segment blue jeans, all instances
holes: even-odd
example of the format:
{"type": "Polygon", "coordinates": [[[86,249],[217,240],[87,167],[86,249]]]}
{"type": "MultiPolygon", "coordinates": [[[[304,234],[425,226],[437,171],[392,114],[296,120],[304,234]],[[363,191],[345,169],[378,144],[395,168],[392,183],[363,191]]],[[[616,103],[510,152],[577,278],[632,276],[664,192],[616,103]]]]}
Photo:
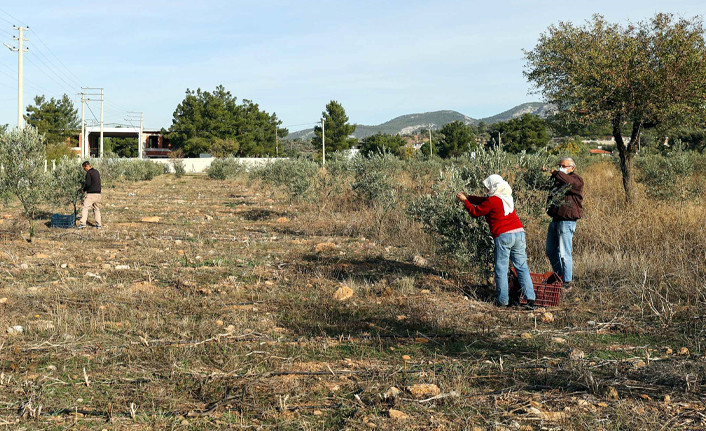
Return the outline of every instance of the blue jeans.
{"type": "Polygon", "coordinates": [[[562,277],[563,282],[571,282],[573,278],[572,241],[576,226],[576,221],[552,221],[549,225],[546,242],[546,254],[550,261],[553,271],[562,277]]]}
{"type": "Polygon", "coordinates": [[[507,305],[509,301],[508,284],[508,280],[509,260],[512,260],[513,265],[517,273],[522,292],[527,300],[535,300],[535,294],[526,256],[526,241],[524,232],[519,232],[515,233],[505,233],[500,235],[494,239],[495,249],[495,278],[497,293],[497,303],[500,305],[507,305]]]}

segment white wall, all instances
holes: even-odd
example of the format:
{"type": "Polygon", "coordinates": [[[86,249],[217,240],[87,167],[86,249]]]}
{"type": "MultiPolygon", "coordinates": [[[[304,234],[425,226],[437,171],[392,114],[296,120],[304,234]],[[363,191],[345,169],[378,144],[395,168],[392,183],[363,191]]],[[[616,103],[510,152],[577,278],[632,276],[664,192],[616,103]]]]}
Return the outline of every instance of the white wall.
{"type": "MultiPolygon", "coordinates": [[[[215,158],[212,157],[208,158],[189,158],[177,159],[183,161],[187,173],[203,173],[211,164],[215,158]]],[[[236,158],[234,159],[249,167],[255,166],[259,166],[279,160],[284,160],[287,158],[236,158]]],[[[147,159],[151,161],[168,165],[170,169],[170,172],[174,172],[172,161],[172,159],[147,159]]]]}

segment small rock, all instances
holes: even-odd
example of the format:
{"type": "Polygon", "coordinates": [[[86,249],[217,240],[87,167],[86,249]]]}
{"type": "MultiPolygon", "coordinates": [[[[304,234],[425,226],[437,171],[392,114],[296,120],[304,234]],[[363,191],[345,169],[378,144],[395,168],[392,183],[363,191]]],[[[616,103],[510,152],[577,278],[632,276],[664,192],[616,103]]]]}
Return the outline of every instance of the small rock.
{"type": "Polygon", "coordinates": [[[213,216],[207,214],[204,216],[205,220],[213,220],[213,216]]]}
{"type": "Polygon", "coordinates": [[[289,221],[286,217],[281,217],[277,219],[274,221],[277,223],[285,223],[289,221]]]}
{"type": "Polygon", "coordinates": [[[523,333],[519,336],[523,339],[531,339],[532,337],[533,336],[529,333],[525,333],[527,332],[523,333]]]}
{"type": "Polygon", "coordinates": [[[25,263],[21,263],[23,264],[20,264],[20,269],[28,269],[29,267],[29,265],[25,263]]]}
{"type": "Polygon", "coordinates": [[[669,355],[673,354],[673,350],[669,347],[667,347],[664,349],[664,353],[667,355],[669,355]]]}
{"type": "Polygon", "coordinates": [[[122,264],[124,265],[116,265],[115,268],[117,270],[125,270],[130,269],[130,266],[128,265],[122,264]]]}
{"type": "Polygon", "coordinates": [[[335,299],[339,301],[344,301],[351,298],[354,294],[352,289],[349,287],[344,285],[338,289],[334,294],[334,299],[335,299]]]}
{"type": "Polygon", "coordinates": [[[409,419],[408,415],[398,410],[392,409],[390,409],[388,413],[389,413],[390,418],[394,420],[401,421],[409,419]]]}
{"type": "Polygon", "coordinates": [[[427,267],[428,265],[428,260],[419,255],[415,255],[413,259],[413,263],[418,266],[423,267],[427,267]]]}
{"type": "Polygon", "coordinates": [[[605,392],[605,393],[606,398],[613,400],[615,400],[619,399],[619,395],[617,390],[613,387],[611,385],[605,392]]]}
{"type": "Polygon", "coordinates": [[[428,294],[432,292],[428,289],[423,289],[419,291],[421,292],[419,293],[424,294],[428,294]]]}
{"type": "Polygon", "coordinates": [[[690,354],[689,349],[685,347],[682,347],[679,351],[679,355],[686,356],[690,354]]]}
{"type": "Polygon", "coordinates": [[[569,359],[574,360],[579,360],[584,359],[585,355],[585,354],[582,350],[574,348],[571,348],[568,353],[569,359]]]}
{"type": "Polygon", "coordinates": [[[402,321],[407,319],[407,316],[405,315],[400,315],[396,316],[396,318],[398,321],[402,321]]]}
{"type": "Polygon", "coordinates": [[[66,269],[68,266],[68,264],[64,263],[63,263],[59,266],[63,269],[66,269]]]}
{"type": "Polygon", "coordinates": [[[275,283],[269,280],[267,280],[263,283],[267,286],[273,286],[274,284],[275,283]]]}
{"type": "Polygon", "coordinates": [[[218,326],[223,326],[224,324],[225,323],[221,320],[216,320],[215,324],[218,326]]]}
{"type": "Polygon", "coordinates": [[[313,413],[315,416],[319,416],[323,415],[322,411],[317,409],[318,410],[314,410],[313,413]]]}
{"type": "Polygon", "coordinates": [[[54,372],[58,369],[57,368],[55,365],[50,365],[52,364],[48,365],[46,369],[48,369],[46,370],[50,372],[54,372]]]}
{"type": "Polygon", "coordinates": [[[24,328],[22,326],[18,325],[10,327],[8,327],[6,331],[9,335],[16,335],[20,334],[24,332],[24,328]]]}
{"type": "Polygon", "coordinates": [[[401,391],[397,388],[393,386],[392,385],[382,396],[382,398],[387,400],[388,399],[394,399],[398,397],[401,393],[401,391]]]}
{"type": "Polygon", "coordinates": [[[440,394],[441,392],[438,386],[434,384],[416,384],[411,386],[407,387],[407,389],[414,397],[419,398],[426,398],[435,396],[440,394]]]}
{"type": "Polygon", "coordinates": [[[40,253],[34,256],[37,258],[40,259],[45,259],[49,258],[49,255],[42,253],[40,253]]]}
{"type": "Polygon", "coordinates": [[[328,251],[333,251],[337,249],[338,248],[336,244],[331,242],[327,242],[323,243],[319,243],[315,245],[314,250],[315,253],[320,253],[328,251]]]}
{"type": "Polygon", "coordinates": [[[633,366],[638,369],[645,368],[646,366],[646,365],[645,361],[640,359],[633,362],[633,366]]]}
{"type": "Polygon", "coordinates": [[[157,216],[153,216],[151,217],[144,217],[140,220],[143,222],[148,223],[159,223],[161,219],[161,218],[157,216]]]}
{"type": "Polygon", "coordinates": [[[0,304],[4,304],[7,303],[8,299],[7,297],[2,297],[4,298],[0,298],[0,304]]]}
{"type": "Polygon", "coordinates": [[[549,312],[544,312],[541,316],[541,321],[545,323],[550,323],[554,322],[555,319],[553,314],[549,312]]]}
{"type": "Polygon", "coordinates": [[[567,343],[566,339],[558,337],[553,337],[552,336],[551,341],[558,344],[565,344],[567,343]]]}

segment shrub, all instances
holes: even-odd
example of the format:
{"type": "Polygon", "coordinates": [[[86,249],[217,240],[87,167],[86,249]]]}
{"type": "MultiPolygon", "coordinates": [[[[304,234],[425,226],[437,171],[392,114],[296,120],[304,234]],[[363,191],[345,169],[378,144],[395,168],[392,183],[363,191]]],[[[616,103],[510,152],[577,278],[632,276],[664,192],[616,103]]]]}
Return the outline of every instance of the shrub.
{"type": "Polygon", "coordinates": [[[16,196],[22,205],[26,216],[31,220],[35,217],[37,209],[48,189],[49,181],[49,176],[45,174],[44,169],[46,158],[45,147],[42,141],[42,137],[34,127],[28,126],[21,130],[16,128],[9,132],[3,133],[0,137],[0,159],[2,166],[0,173],[0,193],[16,196]]]}
{"type": "Polygon", "coordinates": [[[470,195],[483,193],[482,181],[491,174],[499,174],[512,185],[517,210],[521,218],[525,216],[537,217],[544,213],[547,192],[551,183],[549,177],[541,172],[541,167],[549,163],[549,156],[545,154],[531,154],[522,153],[515,155],[496,149],[487,150],[481,149],[474,153],[455,159],[453,163],[440,172],[432,187],[432,192],[412,201],[407,211],[412,218],[421,223],[424,230],[430,233],[440,247],[440,251],[453,259],[460,265],[472,265],[481,269],[490,269],[493,258],[493,241],[485,220],[472,218],[456,199],[456,192],[463,191],[470,195]]]}
{"type": "Polygon", "coordinates": [[[225,158],[217,158],[213,160],[206,172],[209,178],[213,179],[224,180],[227,178],[233,178],[246,171],[245,168],[239,161],[239,160],[233,157],[227,157],[225,158]]]}
{"type": "Polygon", "coordinates": [[[692,174],[699,170],[699,158],[694,153],[677,149],[660,156],[656,154],[638,157],[636,163],[638,170],[638,180],[645,184],[648,194],[653,197],[668,200],[676,200],[696,197],[702,192],[703,188],[702,180],[692,174]]]}
{"type": "Polygon", "coordinates": [[[292,199],[297,198],[306,198],[311,197],[312,187],[316,175],[319,168],[318,164],[312,161],[304,159],[293,159],[291,160],[278,160],[257,169],[251,170],[251,177],[260,179],[263,183],[278,187],[286,187],[292,199]]]}
{"type": "Polygon", "coordinates": [[[389,153],[383,154],[379,153],[373,155],[368,158],[358,157],[353,160],[352,166],[354,177],[351,187],[360,199],[367,205],[380,204],[383,206],[388,206],[394,203],[397,199],[395,176],[401,170],[402,162],[395,156],[389,153]]]}
{"type": "Polygon", "coordinates": [[[85,172],[81,165],[80,160],[74,157],[70,158],[65,156],[58,161],[54,170],[51,175],[51,184],[49,196],[52,202],[61,206],[72,206],[75,215],[77,212],[78,206],[81,196],[81,189],[85,180],[85,172]]]}
{"type": "Polygon", "coordinates": [[[129,181],[134,181],[151,180],[155,177],[163,174],[164,169],[161,164],[148,160],[112,158],[104,158],[98,159],[92,159],[90,164],[100,172],[102,181],[105,183],[122,180],[129,181]]]}
{"type": "Polygon", "coordinates": [[[186,172],[184,161],[180,159],[172,159],[172,164],[176,178],[180,178],[184,176],[186,172]]]}

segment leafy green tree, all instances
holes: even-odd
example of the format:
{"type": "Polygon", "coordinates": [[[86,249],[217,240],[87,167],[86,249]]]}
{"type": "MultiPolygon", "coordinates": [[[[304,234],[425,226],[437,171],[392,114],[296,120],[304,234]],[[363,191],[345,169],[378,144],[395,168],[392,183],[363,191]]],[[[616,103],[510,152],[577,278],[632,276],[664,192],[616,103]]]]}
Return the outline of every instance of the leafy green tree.
{"type": "Polygon", "coordinates": [[[44,171],[44,164],[46,159],[44,143],[42,141],[42,136],[35,127],[29,125],[21,130],[16,128],[0,136],[0,159],[4,168],[0,171],[0,194],[10,194],[16,196],[23,207],[25,216],[30,220],[30,238],[34,233],[32,221],[36,215],[38,207],[47,190],[48,178],[44,171]]]}
{"type": "Polygon", "coordinates": [[[512,153],[518,153],[523,151],[532,152],[537,149],[545,147],[549,142],[549,138],[545,121],[536,115],[530,114],[523,114],[522,116],[510,120],[506,122],[495,123],[489,128],[490,142],[497,142],[498,133],[500,133],[500,141],[505,151],[512,153]]]}
{"type": "Polygon", "coordinates": [[[82,161],[75,157],[64,157],[56,162],[56,169],[52,172],[49,180],[51,185],[48,191],[49,197],[55,203],[62,206],[71,206],[75,216],[77,213],[78,206],[81,196],[81,191],[85,177],[85,172],[81,165],[82,161]]]}
{"type": "MultiPolygon", "coordinates": [[[[339,102],[332,100],[326,106],[326,111],[322,112],[325,122],[325,144],[327,152],[333,152],[348,149],[357,142],[354,138],[349,137],[355,130],[357,125],[348,123],[349,119],[345,112],[345,110],[339,102]]],[[[315,136],[312,140],[312,144],[320,151],[322,147],[322,127],[317,125],[314,129],[315,136]]]]}
{"type": "Polygon", "coordinates": [[[232,156],[238,153],[240,147],[238,143],[233,139],[229,138],[227,139],[219,139],[211,144],[211,154],[215,157],[225,157],[232,156]]]}
{"type": "Polygon", "coordinates": [[[475,128],[460,121],[455,121],[446,124],[440,129],[441,138],[436,144],[438,151],[438,155],[443,158],[456,157],[476,147],[475,128]]]}
{"type": "Polygon", "coordinates": [[[129,137],[104,137],[104,148],[105,152],[114,154],[120,157],[135,158],[138,154],[138,144],[137,139],[129,137]]]}
{"type": "Polygon", "coordinates": [[[626,25],[609,23],[601,15],[594,15],[591,21],[580,27],[566,21],[549,27],[547,32],[541,35],[535,48],[525,53],[526,65],[525,76],[549,102],[555,103],[559,110],[558,115],[568,123],[584,124],[609,124],[618,149],[626,199],[632,201],[634,187],[633,160],[638,148],[642,131],[649,128],[678,124],[688,126],[702,120],[706,114],[706,48],[703,23],[700,18],[686,19],[667,14],[657,14],[649,21],[626,25]],[[622,138],[625,130],[630,136],[627,142],[622,138]]]}
{"type": "Polygon", "coordinates": [[[187,156],[196,156],[201,153],[212,151],[211,146],[219,140],[236,141],[239,145],[238,152],[239,156],[269,156],[275,154],[275,132],[279,136],[286,136],[288,129],[280,128],[281,122],[276,115],[261,111],[258,105],[246,99],[239,105],[233,95],[219,84],[213,92],[198,90],[194,91],[187,89],[185,98],[177,107],[173,114],[172,124],[168,130],[162,131],[171,142],[174,149],[182,148],[187,156]]]}
{"type": "Polygon", "coordinates": [[[401,147],[405,145],[405,141],[400,135],[394,135],[384,134],[381,132],[367,137],[362,140],[361,149],[362,154],[367,157],[374,154],[383,153],[391,153],[397,155],[399,155],[401,147]]]}
{"type": "Polygon", "coordinates": [[[77,110],[68,95],[64,94],[61,99],[53,98],[46,100],[44,95],[34,97],[34,105],[27,106],[26,123],[38,129],[39,135],[43,135],[47,146],[47,159],[56,160],[64,156],[69,156],[73,154],[70,148],[72,144],[77,144],[77,138],[80,122],[77,110]]]}

